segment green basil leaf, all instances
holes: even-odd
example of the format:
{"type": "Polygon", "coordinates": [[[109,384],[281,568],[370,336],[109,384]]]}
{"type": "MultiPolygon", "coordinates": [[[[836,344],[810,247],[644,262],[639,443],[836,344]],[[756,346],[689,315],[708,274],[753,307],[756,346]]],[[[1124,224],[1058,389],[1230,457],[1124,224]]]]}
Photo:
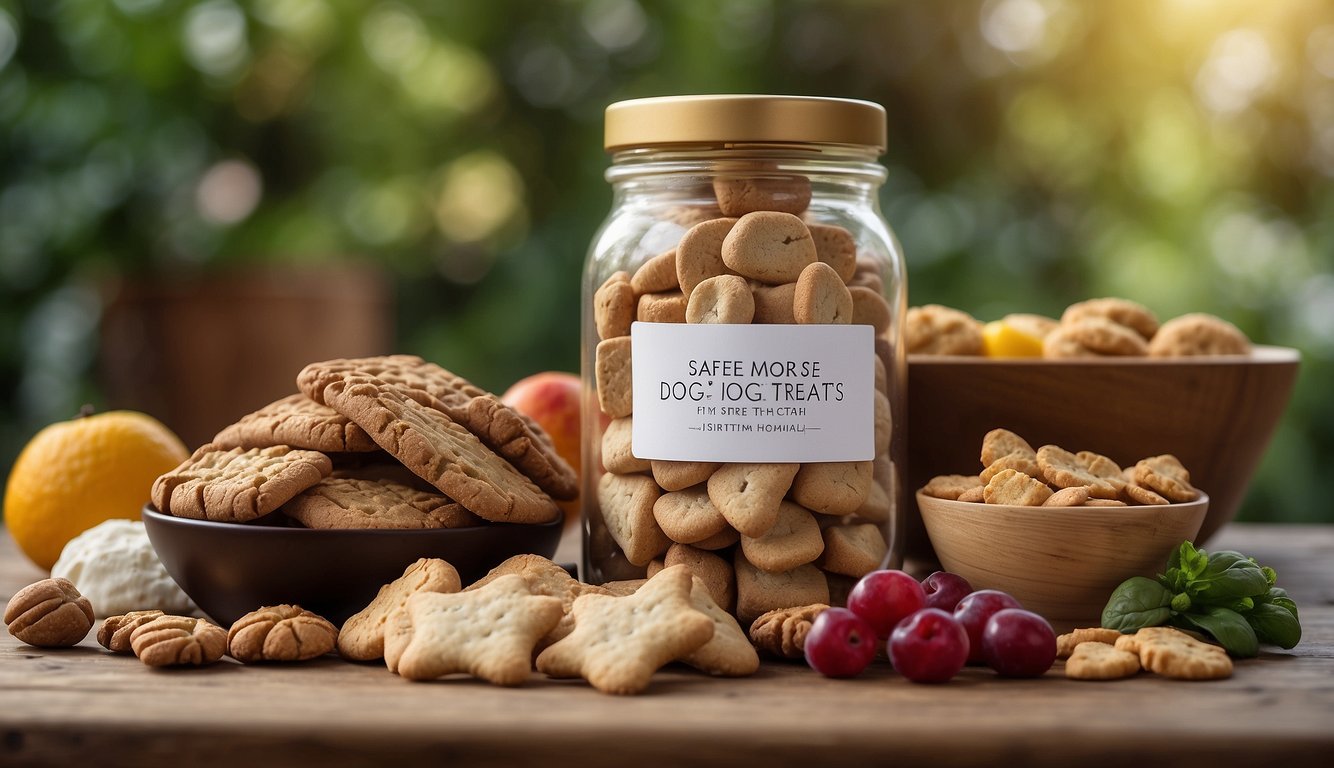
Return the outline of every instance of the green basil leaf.
{"type": "Polygon", "coordinates": [[[1134,631],[1140,628],[1164,625],[1171,617],[1171,605],[1173,593],[1153,579],[1137,576],[1125,581],[1115,589],[1102,613],[1102,626],[1124,632],[1134,631]]]}
{"type": "Polygon", "coordinates": [[[1252,657],[1258,654],[1258,640],[1254,629],[1241,615],[1229,609],[1220,607],[1210,607],[1201,612],[1178,614],[1177,620],[1211,635],[1232,656],[1240,658],[1252,657]]]}
{"type": "Polygon", "coordinates": [[[1269,586],[1273,587],[1276,582],[1277,575],[1275,569],[1265,566],[1261,568],[1264,573],[1269,586]]]}
{"type": "Polygon", "coordinates": [[[1208,562],[1207,553],[1203,550],[1197,550],[1189,540],[1182,542],[1169,557],[1168,566],[1169,571],[1175,568],[1179,573],[1179,578],[1188,581],[1195,578],[1204,572],[1208,562]]]}
{"type": "Polygon", "coordinates": [[[1207,568],[1189,584],[1187,590],[1198,603],[1225,605],[1236,599],[1263,595],[1270,587],[1265,572],[1253,561],[1233,551],[1223,551],[1210,554],[1207,568]]]}
{"type": "Polygon", "coordinates": [[[1185,593],[1176,593],[1172,598],[1170,605],[1171,610],[1178,613],[1188,611],[1192,605],[1191,597],[1185,593]]]}
{"type": "Polygon", "coordinates": [[[1299,642],[1301,635],[1301,628],[1297,617],[1282,606],[1272,603],[1263,603],[1255,606],[1253,610],[1245,614],[1245,619],[1254,631],[1259,641],[1273,644],[1285,649],[1290,649],[1299,642]]]}
{"type": "Polygon", "coordinates": [[[1288,595],[1285,589],[1275,587],[1271,587],[1264,595],[1257,597],[1255,601],[1257,605],[1262,604],[1270,604],[1277,605],[1286,609],[1295,617],[1299,617],[1296,604],[1288,595]]]}

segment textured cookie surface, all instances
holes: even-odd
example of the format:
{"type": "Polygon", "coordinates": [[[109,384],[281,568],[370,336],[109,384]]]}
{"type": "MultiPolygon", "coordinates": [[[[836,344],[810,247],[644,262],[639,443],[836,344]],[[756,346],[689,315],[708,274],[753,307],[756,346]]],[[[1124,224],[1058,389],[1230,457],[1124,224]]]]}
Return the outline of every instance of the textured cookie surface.
{"type": "Polygon", "coordinates": [[[907,351],[913,354],[958,355],[982,355],[984,348],[982,324],[966,313],[940,305],[925,305],[910,308],[906,315],[904,338],[907,351]]]}
{"type": "Polygon", "coordinates": [[[154,618],[136,628],[130,636],[131,648],[140,661],[151,667],[180,666],[201,666],[218,662],[227,651],[227,631],[203,619],[188,617],[165,615],[154,618]]]}
{"type": "Polygon", "coordinates": [[[481,524],[481,519],[444,495],[429,492],[388,480],[374,481],[351,477],[340,477],[335,474],[303,492],[283,506],[283,512],[310,529],[406,529],[455,528],[481,524]]]}
{"type": "Polygon", "coordinates": [[[125,614],[108,617],[99,628],[97,638],[98,643],[108,650],[114,653],[132,653],[130,638],[134,630],[140,626],[156,618],[164,615],[163,611],[152,609],[149,610],[132,611],[125,614]]]}
{"type": "Polygon", "coordinates": [[[338,635],[337,648],[340,655],[350,660],[368,661],[384,657],[385,627],[390,616],[405,607],[409,597],[419,592],[453,593],[459,591],[461,585],[457,570],[444,560],[433,558],[421,558],[407,567],[402,576],[381,587],[372,602],[345,622],[338,635]]]}
{"type": "Polygon", "coordinates": [[[1199,492],[1191,483],[1189,473],[1176,457],[1170,454],[1164,454],[1159,456],[1151,457],[1139,461],[1133,469],[1133,478],[1137,484],[1149,489],[1174,502],[1189,502],[1198,498],[1199,492]]]}
{"type": "Polygon", "coordinates": [[[327,403],[359,424],[387,451],[409,469],[470,511],[492,522],[545,523],[555,519],[560,510],[551,499],[509,463],[489,449],[471,432],[455,423],[438,410],[423,405],[394,386],[373,378],[340,377],[327,385],[322,394],[327,403]]]}
{"type": "Polygon", "coordinates": [[[772,610],[754,619],[748,631],[748,636],[757,649],[773,656],[786,659],[803,659],[805,640],[816,617],[830,606],[821,602],[813,605],[794,606],[772,610]]]}
{"type": "Polygon", "coordinates": [[[1087,628],[1077,628],[1068,633],[1062,634],[1057,637],[1058,658],[1068,658],[1078,645],[1088,642],[1099,642],[1113,646],[1121,634],[1118,630],[1098,627],[1089,627],[1087,628]]]}
{"type": "Polygon", "coordinates": [[[752,675],[760,667],[758,653],[734,617],[715,602],[707,585],[697,577],[693,580],[690,596],[691,606],[712,620],[714,627],[713,636],[700,648],[681,658],[683,662],[709,674],[732,677],[752,675]]]}
{"type": "Polygon", "coordinates": [[[411,399],[440,411],[466,429],[554,498],[565,500],[577,495],[577,478],[573,470],[557,453],[550,438],[536,422],[502,403],[498,398],[448,370],[410,354],[378,357],[330,360],[306,366],[298,375],[297,382],[303,393],[316,402],[327,404],[324,395],[326,388],[336,381],[358,378],[373,378],[398,388],[411,399]]]}
{"type": "Polygon", "coordinates": [[[1085,680],[1103,680],[1118,679],[1135,675],[1140,669],[1140,660],[1137,655],[1100,641],[1088,641],[1080,644],[1074,648],[1065,665],[1065,674],[1067,678],[1085,680]]]}
{"type": "Polygon", "coordinates": [[[220,431],[211,442],[221,449],[265,447],[284,445],[291,447],[326,452],[372,452],[380,449],[363,429],[332,409],[298,393],[273,402],[246,416],[220,431]]]}
{"type": "Polygon", "coordinates": [[[1153,312],[1143,305],[1126,299],[1111,297],[1091,299],[1073,304],[1067,307],[1061,318],[1061,323],[1075,323],[1090,317],[1102,318],[1133,330],[1146,341],[1152,339],[1159,329],[1159,322],[1153,312]]]}
{"type": "Polygon", "coordinates": [[[10,633],[24,643],[38,647],[69,647],[77,644],[87,635],[94,622],[94,611],[88,599],[82,596],[72,582],[63,578],[47,578],[31,584],[14,594],[6,606],[3,619],[10,633]]]}
{"type": "Polygon", "coordinates": [[[452,594],[420,592],[409,597],[403,612],[411,623],[411,636],[394,661],[386,660],[399,675],[412,680],[429,680],[453,673],[465,673],[499,685],[512,686],[521,684],[530,674],[534,647],[560,620],[562,614],[561,601],[555,597],[531,594],[523,577],[508,573],[473,591],[452,594]]]}
{"type": "Polygon", "coordinates": [[[193,455],[177,468],[157,478],[152,488],[152,499],[159,511],[180,517],[228,522],[247,522],[270,513],[329,474],[333,468],[330,459],[321,452],[291,449],[286,446],[244,449],[236,448],[224,450],[207,443],[195,451],[193,455]]]}
{"type": "Polygon", "coordinates": [[[574,601],[580,596],[586,594],[610,594],[604,587],[583,583],[570,576],[564,568],[545,558],[535,555],[517,555],[506,560],[494,568],[484,577],[468,587],[465,591],[472,591],[483,587],[504,575],[515,574],[523,578],[532,594],[554,597],[561,601],[563,615],[559,622],[539,640],[537,646],[539,650],[565,637],[573,630],[574,624],[572,609],[574,601]]]}
{"type": "Polygon", "coordinates": [[[573,607],[575,626],[571,634],[542,651],[535,662],[539,671],[557,678],[582,677],[600,691],[612,694],[634,694],[647,688],[655,671],[667,663],[692,653],[705,645],[714,635],[714,620],[693,607],[690,595],[694,583],[690,571],[682,565],[664,569],[628,596],[584,595],[575,600],[573,607]]]}
{"type": "Polygon", "coordinates": [[[1201,313],[1193,313],[1174,318],[1163,324],[1148,344],[1148,355],[1156,357],[1168,357],[1210,355],[1244,355],[1250,352],[1250,340],[1234,325],[1215,316],[1201,313]]]}
{"type": "MultiPolygon", "coordinates": [[[[1134,636],[1134,646],[1138,653],[1140,662],[1145,669],[1166,677],[1190,680],[1219,679],[1231,676],[1233,669],[1232,661],[1221,647],[1199,641],[1180,631],[1169,627],[1147,627],[1139,630],[1134,636]]],[[[1117,647],[1122,649],[1122,641],[1118,640],[1117,647]]]]}
{"type": "Polygon", "coordinates": [[[228,653],[239,661],[249,663],[265,661],[274,662],[288,662],[309,660],[331,652],[336,646],[338,630],[332,623],[316,614],[293,604],[262,607],[243,616],[234,623],[228,633],[228,653]]]}

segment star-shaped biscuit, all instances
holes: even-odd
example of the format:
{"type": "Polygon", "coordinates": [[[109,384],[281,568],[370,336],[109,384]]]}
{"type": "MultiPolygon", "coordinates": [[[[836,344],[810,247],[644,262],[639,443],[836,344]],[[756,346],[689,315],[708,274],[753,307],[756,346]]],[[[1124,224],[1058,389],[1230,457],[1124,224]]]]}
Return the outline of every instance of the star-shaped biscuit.
{"type": "Polygon", "coordinates": [[[522,575],[508,574],[475,591],[459,593],[418,592],[408,599],[404,610],[394,615],[385,639],[386,662],[391,670],[410,680],[429,680],[453,673],[466,673],[498,685],[515,686],[525,681],[531,672],[533,648],[559,622],[563,613],[560,598],[532,595],[522,575]]]}
{"type": "Polygon", "coordinates": [[[574,628],[572,605],[577,598],[584,594],[612,594],[609,590],[599,586],[584,583],[570,576],[565,569],[544,557],[528,554],[512,556],[494,568],[484,577],[464,590],[473,591],[480,589],[506,574],[516,574],[523,577],[533,595],[546,595],[560,599],[563,607],[563,616],[556,626],[539,641],[538,648],[542,649],[567,636],[574,628]]]}
{"type": "Polygon", "coordinates": [[[665,664],[698,650],[713,637],[714,621],[693,607],[691,601],[692,575],[687,567],[678,565],[662,570],[631,595],[624,597],[590,594],[580,596],[573,604],[575,627],[570,635],[545,649],[536,660],[538,670],[552,677],[582,677],[600,691],[613,694],[631,694],[643,691],[648,685],[654,672],[665,664]]]}

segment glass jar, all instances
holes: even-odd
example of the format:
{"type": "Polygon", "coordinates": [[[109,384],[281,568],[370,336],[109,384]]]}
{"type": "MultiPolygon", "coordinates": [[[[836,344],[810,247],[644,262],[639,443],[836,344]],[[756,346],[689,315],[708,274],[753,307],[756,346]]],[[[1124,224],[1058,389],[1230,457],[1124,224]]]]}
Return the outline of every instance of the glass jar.
{"type": "Polygon", "coordinates": [[[681,562],[707,583],[717,601],[746,623],[769,609],[820,602],[840,604],[858,577],[870,570],[901,565],[905,358],[900,332],[907,303],[902,251],[879,210],[878,191],[887,173],[878,162],[886,137],[885,111],[877,104],[852,100],[775,96],[685,96],[619,102],[607,108],[605,144],[613,159],[606,176],[614,189],[613,208],[593,240],[583,278],[582,360],[584,389],[583,455],[584,577],[593,584],[642,578],[681,562]]]}

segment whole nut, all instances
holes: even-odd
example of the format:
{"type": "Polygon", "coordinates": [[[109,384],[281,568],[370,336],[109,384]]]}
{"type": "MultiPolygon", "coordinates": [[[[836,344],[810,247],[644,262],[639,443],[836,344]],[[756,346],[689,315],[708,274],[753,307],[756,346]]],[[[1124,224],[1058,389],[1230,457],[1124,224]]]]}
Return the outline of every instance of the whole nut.
{"type": "Polygon", "coordinates": [[[131,647],[136,656],[145,664],[156,667],[190,665],[201,666],[217,662],[226,653],[227,635],[222,629],[205,620],[191,617],[164,615],[151,620],[135,629],[130,636],[131,647]]]}
{"type": "Polygon", "coordinates": [[[265,661],[302,661],[327,654],[336,646],[338,630],[332,623],[316,614],[294,605],[279,605],[260,608],[238,619],[232,626],[227,636],[228,652],[239,661],[246,663],[265,661]]]}
{"type": "Polygon", "coordinates": [[[90,602],[80,594],[72,582],[63,578],[49,578],[27,586],[14,595],[8,603],[3,618],[11,634],[22,642],[39,647],[68,647],[76,645],[87,635],[94,622],[94,613],[90,602]]]}

